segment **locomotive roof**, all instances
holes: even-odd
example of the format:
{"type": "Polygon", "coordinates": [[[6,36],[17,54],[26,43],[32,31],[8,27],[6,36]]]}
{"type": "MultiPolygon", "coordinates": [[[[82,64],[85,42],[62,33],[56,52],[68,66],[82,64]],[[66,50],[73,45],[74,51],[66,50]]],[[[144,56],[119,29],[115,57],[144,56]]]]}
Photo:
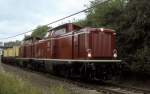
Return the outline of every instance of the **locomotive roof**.
{"type": "Polygon", "coordinates": [[[60,25],[49,30],[50,31],[60,29],[68,25],[72,25],[77,27],[81,27],[72,23],[66,23],[61,25],[60,25]]]}

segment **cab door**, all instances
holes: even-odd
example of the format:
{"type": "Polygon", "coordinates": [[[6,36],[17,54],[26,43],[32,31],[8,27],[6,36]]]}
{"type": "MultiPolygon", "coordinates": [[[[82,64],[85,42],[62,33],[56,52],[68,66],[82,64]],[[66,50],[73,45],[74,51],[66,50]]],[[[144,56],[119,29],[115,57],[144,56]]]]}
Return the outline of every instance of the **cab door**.
{"type": "Polygon", "coordinates": [[[51,46],[52,50],[51,48],[51,54],[52,58],[57,59],[58,57],[58,50],[57,39],[53,39],[52,41],[51,39],[51,46]]]}
{"type": "Polygon", "coordinates": [[[79,44],[78,46],[79,42],[78,39],[78,35],[75,35],[73,39],[73,59],[77,59],[79,56],[79,44]]]}

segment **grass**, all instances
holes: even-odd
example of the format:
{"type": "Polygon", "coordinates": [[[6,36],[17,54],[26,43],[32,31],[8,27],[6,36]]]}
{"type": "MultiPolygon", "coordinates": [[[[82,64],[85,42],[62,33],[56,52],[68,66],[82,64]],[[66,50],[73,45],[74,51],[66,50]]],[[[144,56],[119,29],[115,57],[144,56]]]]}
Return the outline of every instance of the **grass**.
{"type": "Polygon", "coordinates": [[[70,94],[64,87],[59,85],[60,86],[55,85],[57,86],[50,87],[48,92],[47,93],[43,90],[32,86],[32,85],[27,82],[26,82],[14,75],[7,73],[3,71],[0,71],[0,94],[70,94]]]}
{"type": "Polygon", "coordinates": [[[23,81],[17,77],[8,73],[4,72],[0,72],[0,94],[42,94],[42,93],[39,89],[35,88],[23,81]]]}

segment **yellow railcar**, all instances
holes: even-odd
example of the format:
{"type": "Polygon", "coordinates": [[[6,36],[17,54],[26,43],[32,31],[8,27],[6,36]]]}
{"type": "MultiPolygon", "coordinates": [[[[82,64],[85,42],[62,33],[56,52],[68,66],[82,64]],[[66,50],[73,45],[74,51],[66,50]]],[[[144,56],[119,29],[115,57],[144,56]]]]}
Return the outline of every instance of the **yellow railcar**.
{"type": "Polygon", "coordinates": [[[11,48],[4,49],[4,54],[3,52],[4,57],[18,57],[19,55],[19,46],[15,46],[11,48]]]}
{"type": "Polygon", "coordinates": [[[7,49],[8,51],[7,55],[8,53],[8,57],[13,57],[14,55],[14,53],[13,48],[9,48],[7,49]]]}
{"type": "Polygon", "coordinates": [[[3,56],[6,57],[8,56],[8,53],[7,55],[8,51],[9,50],[5,49],[4,50],[3,56]]]}
{"type": "Polygon", "coordinates": [[[14,57],[18,57],[19,55],[19,46],[14,46],[13,49],[13,55],[14,57]]]}

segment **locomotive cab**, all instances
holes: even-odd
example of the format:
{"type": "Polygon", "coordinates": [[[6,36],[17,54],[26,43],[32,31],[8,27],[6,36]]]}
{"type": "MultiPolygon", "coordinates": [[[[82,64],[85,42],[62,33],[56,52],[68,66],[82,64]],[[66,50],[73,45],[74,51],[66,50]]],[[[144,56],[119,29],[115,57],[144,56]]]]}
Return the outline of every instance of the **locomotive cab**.
{"type": "Polygon", "coordinates": [[[53,37],[55,37],[63,35],[67,33],[69,33],[73,31],[75,31],[80,29],[82,28],[78,26],[71,23],[68,23],[64,24],[55,28],[52,29],[48,32],[52,32],[50,36],[53,37]]]}

